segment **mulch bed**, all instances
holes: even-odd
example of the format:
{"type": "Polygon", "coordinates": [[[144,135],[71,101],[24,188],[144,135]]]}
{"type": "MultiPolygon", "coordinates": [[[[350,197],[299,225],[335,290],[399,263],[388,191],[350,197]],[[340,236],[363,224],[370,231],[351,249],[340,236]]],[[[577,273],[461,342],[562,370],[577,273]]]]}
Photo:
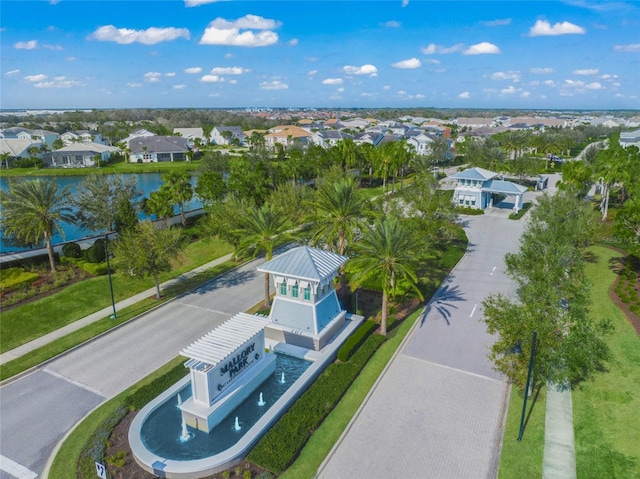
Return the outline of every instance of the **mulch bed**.
{"type": "MultiPolygon", "coordinates": [[[[621,278],[618,276],[609,292],[609,296],[612,301],[623,311],[627,319],[632,326],[635,330],[638,335],[640,335],[640,317],[629,309],[632,304],[623,302],[617,294],[615,290],[621,278]]],[[[640,298],[640,284],[636,283],[635,287],[636,293],[638,298],[640,298]]]]}

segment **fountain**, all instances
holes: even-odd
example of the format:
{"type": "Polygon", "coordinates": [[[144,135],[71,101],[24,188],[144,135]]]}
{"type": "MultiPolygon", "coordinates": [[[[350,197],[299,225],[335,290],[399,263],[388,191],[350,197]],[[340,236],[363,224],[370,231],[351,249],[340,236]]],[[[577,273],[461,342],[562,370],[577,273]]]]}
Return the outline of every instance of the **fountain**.
{"type": "Polygon", "coordinates": [[[263,394],[264,393],[260,392],[259,397],[258,406],[264,406],[266,404],[264,400],[263,399],[263,394]]]}
{"type": "Polygon", "coordinates": [[[239,419],[237,415],[235,418],[234,429],[236,432],[241,430],[241,427],[239,423],[239,419]]]}
{"type": "Polygon", "coordinates": [[[182,399],[180,393],[178,393],[177,398],[177,406],[179,409],[182,403],[182,399]]]}
{"type": "Polygon", "coordinates": [[[283,371],[281,377],[280,382],[281,384],[285,384],[285,374],[283,371]]]}
{"type": "Polygon", "coordinates": [[[192,436],[188,431],[186,423],[184,419],[182,419],[182,423],[181,425],[182,431],[179,440],[181,441],[179,442],[184,442],[189,441],[192,437],[192,436]]]}

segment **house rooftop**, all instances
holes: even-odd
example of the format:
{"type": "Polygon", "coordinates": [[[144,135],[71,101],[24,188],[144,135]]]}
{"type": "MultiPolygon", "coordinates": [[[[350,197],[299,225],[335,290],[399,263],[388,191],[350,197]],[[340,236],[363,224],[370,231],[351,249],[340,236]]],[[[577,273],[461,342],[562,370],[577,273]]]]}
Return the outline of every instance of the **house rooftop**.
{"type": "Polygon", "coordinates": [[[492,179],[498,174],[478,167],[474,167],[455,174],[450,176],[450,178],[458,179],[471,180],[479,180],[484,181],[492,179]]]}

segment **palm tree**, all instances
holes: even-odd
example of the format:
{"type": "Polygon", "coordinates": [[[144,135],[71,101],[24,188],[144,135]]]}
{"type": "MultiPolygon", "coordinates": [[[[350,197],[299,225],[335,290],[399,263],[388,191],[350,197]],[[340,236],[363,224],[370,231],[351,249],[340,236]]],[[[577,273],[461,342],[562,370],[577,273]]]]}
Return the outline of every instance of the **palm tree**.
{"type": "MultiPolygon", "coordinates": [[[[255,257],[260,253],[264,253],[266,262],[271,260],[274,248],[279,244],[286,240],[288,236],[286,232],[288,228],[288,224],[286,216],[273,205],[266,203],[261,207],[247,210],[245,214],[239,218],[241,226],[239,232],[244,236],[235,251],[236,257],[248,253],[255,257]]],[[[269,280],[269,274],[265,272],[264,290],[265,294],[264,301],[264,306],[268,307],[270,303],[269,280]]]]}
{"type": "Polygon", "coordinates": [[[12,236],[22,241],[37,243],[44,241],[49,257],[51,272],[55,274],[55,265],[53,248],[51,243],[53,235],[56,231],[65,236],[59,223],[64,221],[71,223],[75,220],[71,214],[71,199],[68,187],[60,188],[56,182],[48,179],[38,179],[26,181],[21,181],[10,179],[8,191],[0,192],[0,197],[2,201],[2,215],[0,219],[0,227],[6,236],[12,236]]]}
{"type": "Polygon", "coordinates": [[[165,229],[168,225],[168,218],[173,215],[173,209],[174,205],[171,191],[164,185],[158,190],[150,193],[148,198],[144,198],[142,201],[142,210],[147,215],[154,215],[158,219],[162,219],[165,229]]]}
{"type": "Polygon", "coordinates": [[[388,302],[390,297],[394,297],[399,280],[403,282],[416,292],[422,300],[422,294],[418,288],[418,278],[415,270],[417,243],[408,231],[395,219],[387,219],[383,218],[377,220],[371,228],[365,232],[364,237],[356,245],[357,256],[351,259],[350,270],[354,272],[352,279],[354,288],[360,287],[364,283],[370,280],[375,280],[382,288],[382,305],[381,334],[386,336],[387,331],[388,302]]]}
{"type": "Polygon", "coordinates": [[[184,170],[175,170],[161,176],[172,197],[173,197],[174,204],[178,204],[181,220],[182,227],[186,226],[186,219],[184,211],[184,203],[192,200],[194,194],[193,187],[191,183],[191,177],[190,173],[184,170]]]}

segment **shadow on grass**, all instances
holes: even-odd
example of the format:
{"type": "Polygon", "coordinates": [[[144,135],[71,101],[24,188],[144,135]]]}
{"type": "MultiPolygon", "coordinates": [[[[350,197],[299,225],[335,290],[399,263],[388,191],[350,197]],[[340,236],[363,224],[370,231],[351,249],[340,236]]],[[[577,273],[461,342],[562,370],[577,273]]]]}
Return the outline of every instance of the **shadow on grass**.
{"type": "MultiPolygon", "coordinates": [[[[535,393],[532,399],[527,402],[531,404],[530,405],[529,410],[525,418],[523,430],[523,438],[524,436],[524,432],[526,432],[527,426],[531,417],[533,411],[538,401],[539,396],[543,386],[543,383],[539,383],[535,389],[535,393]]],[[[523,399],[524,401],[524,396],[523,399]]]]}

